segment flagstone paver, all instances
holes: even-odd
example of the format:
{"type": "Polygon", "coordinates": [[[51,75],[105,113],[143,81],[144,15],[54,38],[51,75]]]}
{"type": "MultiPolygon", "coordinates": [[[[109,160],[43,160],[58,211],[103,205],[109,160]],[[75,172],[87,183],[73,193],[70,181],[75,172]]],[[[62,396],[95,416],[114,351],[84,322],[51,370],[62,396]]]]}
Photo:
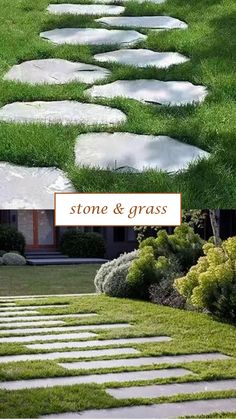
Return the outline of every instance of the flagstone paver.
{"type": "Polygon", "coordinates": [[[84,332],[80,333],[75,333],[53,334],[41,335],[43,334],[38,335],[28,336],[6,337],[1,337],[0,340],[0,344],[3,343],[23,343],[27,342],[44,341],[63,341],[73,339],[81,339],[92,338],[97,337],[97,334],[90,332],[84,332]]]}
{"type": "Polygon", "coordinates": [[[131,327],[131,325],[124,323],[116,324],[104,324],[88,325],[70,326],[52,327],[30,328],[22,329],[22,327],[18,329],[12,329],[4,330],[0,329],[0,335],[22,335],[42,333],[52,332],[71,331],[92,330],[106,330],[106,329],[110,330],[118,328],[127,328],[131,327]]]}
{"type": "Polygon", "coordinates": [[[53,320],[47,319],[49,320],[41,321],[24,321],[20,322],[16,321],[0,323],[0,327],[3,332],[3,327],[6,328],[20,327],[19,328],[31,326],[35,327],[36,326],[42,326],[46,325],[47,327],[52,326],[66,324],[64,321],[60,320],[53,320]]]}
{"type": "Polygon", "coordinates": [[[0,209],[41,209],[45,210],[54,208],[54,192],[76,192],[70,181],[60,169],[44,167],[26,167],[13,165],[5,162],[0,162],[0,176],[1,180],[0,187],[0,194],[1,198],[0,203],[0,209]]]}
{"type": "MultiPolygon", "coordinates": [[[[59,308],[68,308],[68,304],[54,304],[56,305],[51,304],[47,305],[31,305],[29,306],[25,305],[19,306],[21,305],[15,305],[12,307],[6,306],[4,309],[0,304],[0,312],[5,312],[6,314],[6,308],[8,312],[12,312],[11,311],[15,313],[17,311],[26,311],[26,312],[37,309],[43,309],[54,308],[58,309],[59,308]]],[[[8,303],[11,304],[13,303],[8,303]]]]}
{"type": "Polygon", "coordinates": [[[4,80],[16,81],[29,84],[64,84],[72,82],[81,82],[90,84],[108,77],[112,73],[107,69],[93,65],[77,62],[71,62],[66,60],[53,58],[51,59],[43,59],[23,62],[23,63],[13,66],[4,77],[4,80]]]}
{"type": "Polygon", "coordinates": [[[191,362],[197,361],[197,362],[201,361],[228,360],[232,358],[222,354],[212,353],[214,354],[197,354],[180,356],[158,357],[144,357],[124,359],[119,359],[96,361],[75,362],[65,363],[59,364],[63,367],[67,369],[84,369],[86,370],[100,368],[108,368],[131,367],[136,367],[155,364],[156,365],[165,364],[163,363],[169,364],[191,362]],[[166,357],[166,360],[162,359],[166,357]]]}
{"type": "Polygon", "coordinates": [[[207,94],[207,89],[203,86],[197,86],[189,82],[179,81],[171,81],[149,80],[142,79],[138,80],[118,80],[108,84],[96,86],[96,85],[86,91],[93,97],[113,98],[116,97],[121,97],[133,99],[143,102],[166,105],[176,106],[196,103],[197,102],[202,102],[205,98],[207,94]]]}
{"type": "Polygon", "coordinates": [[[56,44],[86,45],[114,45],[118,44],[123,45],[131,45],[139,41],[144,40],[148,37],[143,35],[136,31],[132,30],[111,30],[96,28],[63,28],[61,29],[56,29],[40,33],[40,36],[56,44]]]}
{"type": "Polygon", "coordinates": [[[128,348],[118,348],[94,350],[71,351],[69,352],[58,352],[30,354],[10,355],[4,356],[0,356],[0,364],[12,362],[19,362],[38,361],[42,361],[64,359],[75,359],[101,357],[107,356],[128,355],[138,355],[139,351],[135,349],[127,347],[128,348]]]}
{"type": "Polygon", "coordinates": [[[23,380],[14,381],[0,382],[0,390],[11,390],[39,388],[45,388],[59,386],[69,386],[77,384],[95,383],[100,384],[112,382],[140,381],[145,380],[160,379],[172,377],[181,377],[192,374],[192,372],[183,368],[174,368],[170,369],[156,370],[143,371],[125,372],[119,373],[101,374],[78,376],[65,377],[42,378],[23,380]]]}
{"type": "Polygon", "coordinates": [[[135,386],[115,389],[106,389],[106,392],[110,395],[118,399],[139,398],[149,398],[166,397],[175,396],[181,394],[193,394],[209,392],[218,391],[236,390],[236,380],[232,379],[227,380],[207,381],[180,383],[169,384],[155,385],[136,387],[135,386]]]}
{"type": "Polygon", "coordinates": [[[73,318],[80,318],[97,316],[97,314],[95,313],[86,313],[76,314],[70,313],[72,314],[68,314],[44,315],[31,316],[5,317],[6,318],[1,317],[0,320],[0,325],[1,327],[1,323],[9,322],[26,321],[31,321],[36,320],[34,321],[41,320],[57,320],[65,318],[71,318],[73,321],[73,318]]]}
{"type": "Polygon", "coordinates": [[[178,19],[168,16],[123,16],[121,17],[103,17],[95,20],[96,22],[110,26],[117,27],[142,28],[161,29],[185,29],[189,26],[186,23],[178,19]]]}
{"type": "Polygon", "coordinates": [[[77,166],[98,167],[111,170],[116,170],[122,167],[129,167],[133,168],[137,171],[141,171],[149,169],[153,169],[162,170],[170,172],[174,172],[185,169],[193,162],[199,159],[210,157],[208,153],[196,147],[181,142],[166,136],[159,136],[139,135],[126,132],[109,133],[103,132],[101,133],[91,133],[78,136],[75,147],[75,159],[77,166]]]}
{"type": "Polygon", "coordinates": [[[3,317],[11,315],[17,315],[21,316],[25,314],[27,315],[31,315],[32,313],[32,315],[37,314],[40,312],[36,310],[21,310],[19,311],[10,311],[0,312],[0,318],[3,317]]]}
{"type": "Polygon", "coordinates": [[[50,4],[47,9],[48,12],[54,14],[60,15],[62,14],[85,15],[118,15],[124,12],[125,10],[124,6],[93,4],[71,4],[67,3],[69,4],[50,4]]]}
{"type": "Polygon", "coordinates": [[[96,418],[119,419],[123,418],[138,419],[165,419],[163,418],[174,419],[184,416],[202,415],[227,412],[232,413],[236,413],[236,398],[229,398],[223,399],[202,400],[157,404],[142,406],[136,406],[106,409],[82,411],[77,413],[73,412],[60,414],[56,414],[41,416],[45,419],[65,419],[96,418]]]}
{"type": "Polygon", "coordinates": [[[83,103],[73,101],[66,100],[62,101],[56,101],[46,102],[42,101],[28,102],[17,102],[6,105],[0,108],[0,121],[23,123],[41,123],[45,124],[60,123],[63,125],[72,124],[85,124],[90,125],[97,124],[117,124],[125,121],[126,117],[124,113],[117,109],[95,104],[83,103]]]}
{"type": "Polygon", "coordinates": [[[26,345],[28,349],[48,349],[48,350],[52,349],[75,348],[99,347],[103,346],[107,346],[135,344],[150,343],[167,342],[173,340],[167,336],[158,336],[156,337],[147,337],[139,338],[141,337],[133,338],[116,339],[98,340],[93,340],[85,342],[58,342],[46,344],[34,344],[26,345]]]}
{"type": "Polygon", "coordinates": [[[110,62],[114,63],[130,65],[143,68],[151,66],[159,68],[167,68],[173,65],[181,64],[190,60],[181,54],[174,52],[158,52],[147,49],[121,49],[119,50],[113,51],[94,55],[94,59],[100,62],[110,62]]]}

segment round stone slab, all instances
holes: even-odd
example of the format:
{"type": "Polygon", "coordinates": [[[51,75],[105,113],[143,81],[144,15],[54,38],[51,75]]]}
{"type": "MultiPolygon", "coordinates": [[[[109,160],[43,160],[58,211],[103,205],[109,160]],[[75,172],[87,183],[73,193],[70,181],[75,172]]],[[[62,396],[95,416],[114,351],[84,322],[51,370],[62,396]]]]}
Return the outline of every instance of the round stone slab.
{"type": "Polygon", "coordinates": [[[107,5],[85,4],[50,4],[47,9],[50,13],[59,15],[63,14],[86,15],[118,15],[124,12],[125,10],[124,6],[107,5]]]}
{"type": "Polygon", "coordinates": [[[208,157],[208,153],[194,146],[188,145],[167,136],[158,136],[140,135],[129,133],[116,132],[118,133],[93,133],[80,135],[77,139],[75,147],[76,164],[80,166],[97,167],[110,170],[116,170],[125,167],[131,167],[139,171],[147,169],[156,169],[171,172],[175,172],[181,170],[186,169],[191,162],[201,158],[208,157]]]}
{"type": "Polygon", "coordinates": [[[14,65],[4,77],[4,80],[17,81],[33,85],[36,84],[64,84],[72,82],[93,83],[97,81],[102,80],[109,76],[111,72],[107,69],[92,65],[78,62],[76,63],[61,59],[43,59],[39,60],[28,61],[18,65],[14,65]]]}
{"type": "Polygon", "coordinates": [[[118,27],[128,27],[158,29],[185,29],[189,26],[186,23],[175,18],[167,16],[137,16],[139,17],[131,16],[123,16],[121,17],[105,17],[97,19],[95,21],[109,26],[118,27]]]}
{"type": "MultiPolygon", "coordinates": [[[[0,209],[42,209],[42,210],[54,208],[54,192],[76,192],[68,179],[61,170],[54,168],[31,168],[12,165],[4,162],[0,162],[0,176],[1,180],[0,187],[0,194],[1,198],[0,203],[0,209]]],[[[18,318],[14,319],[17,321],[18,318]]]]}
{"type": "Polygon", "coordinates": [[[92,28],[63,28],[61,29],[56,29],[40,33],[40,37],[47,39],[56,44],[86,45],[113,45],[117,44],[120,45],[130,45],[142,40],[145,40],[147,37],[133,30],[112,30],[92,28]]]}
{"type": "Polygon", "coordinates": [[[121,64],[130,65],[143,68],[145,67],[152,66],[159,68],[166,68],[172,65],[180,64],[190,60],[186,57],[176,52],[156,52],[151,50],[145,49],[122,49],[118,50],[94,55],[94,59],[100,62],[109,62],[121,64]]]}
{"type": "Polygon", "coordinates": [[[66,101],[58,101],[46,102],[42,101],[30,102],[17,102],[6,105],[0,109],[0,121],[23,123],[45,123],[43,124],[60,123],[63,125],[72,124],[85,124],[89,125],[98,124],[117,124],[125,121],[126,117],[124,113],[119,110],[105,106],[64,100],[66,101]]]}
{"type": "Polygon", "coordinates": [[[176,106],[190,104],[197,102],[202,102],[205,98],[207,94],[207,89],[203,86],[194,85],[190,82],[178,81],[167,81],[167,82],[156,80],[149,80],[142,79],[138,80],[118,80],[112,83],[98,86],[94,86],[86,91],[93,97],[102,97],[106,98],[123,97],[137,100],[143,102],[166,105],[176,106]]]}

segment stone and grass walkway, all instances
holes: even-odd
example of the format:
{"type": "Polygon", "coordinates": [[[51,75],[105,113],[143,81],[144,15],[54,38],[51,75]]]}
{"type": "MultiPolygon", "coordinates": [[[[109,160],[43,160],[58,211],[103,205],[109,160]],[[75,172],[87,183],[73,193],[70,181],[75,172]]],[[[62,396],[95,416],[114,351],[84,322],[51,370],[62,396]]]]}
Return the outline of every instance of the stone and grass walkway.
{"type": "Polygon", "coordinates": [[[1,322],[0,327],[0,368],[1,378],[0,387],[5,415],[10,414],[12,403],[16,400],[14,408],[14,418],[20,412],[20,417],[27,417],[30,398],[38,397],[33,416],[45,418],[165,418],[226,413],[236,415],[236,376],[235,327],[215,322],[205,315],[187,312],[135,301],[115,300],[94,295],[82,296],[56,296],[52,298],[44,296],[21,299],[0,297],[1,322]],[[50,325],[52,320],[61,322],[62,326],[50,325]],[[45,320],[38,328],[40,318],[45,320]],[[28,401],[24,407],[24,399],[28,401]]]}

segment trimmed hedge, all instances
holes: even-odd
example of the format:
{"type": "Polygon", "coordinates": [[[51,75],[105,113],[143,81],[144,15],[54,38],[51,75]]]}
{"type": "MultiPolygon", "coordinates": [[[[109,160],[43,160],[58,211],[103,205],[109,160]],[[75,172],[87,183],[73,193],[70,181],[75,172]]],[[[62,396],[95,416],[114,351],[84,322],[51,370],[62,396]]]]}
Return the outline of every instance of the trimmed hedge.
{"type": "Polygon", "coordinates": [[[62,252],[66,255],[70,257],[78,257],[90,258],[94,257],[103,258],[106,252],[105,243],[103,238],[100,234],[92,232],[83,232],[79,230],[73,229],[74,230],[69,230],[64,233],[61,239],[60,248],[62,252]]]}
{"type": "Polygon", "coordinates": [[[17,251],[21,254],[24,255],[25,247],[25,239],[22,233],[18,232],[14,227],[7,225],[0,225],[0,243],[1,255],[3,255],[5,251],[6,252],[17,251]]]}

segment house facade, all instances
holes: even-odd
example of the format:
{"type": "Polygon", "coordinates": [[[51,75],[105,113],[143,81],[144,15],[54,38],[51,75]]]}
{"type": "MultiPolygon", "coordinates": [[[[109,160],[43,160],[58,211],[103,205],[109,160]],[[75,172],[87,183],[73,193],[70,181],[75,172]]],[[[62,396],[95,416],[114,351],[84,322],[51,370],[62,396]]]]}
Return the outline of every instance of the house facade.
{"type": "MultiPolygon", "coordinates": [[[[62,235],[67,229],[66,227],[56,227],[54,223],[54,210],[0,210],[0,224],[8,224],[13,226],[24,235],[26,242],[26,252],[49,251],[55,251],[59,249],[60,240],[62,235]]],[[[104,238],[106,245],[106,257],[110,259],[117,257],[122,253],[134,250],[138,245],[136,238],[136,233],[132,227],[83,227],[82,230],[96,232],[100,233],[104,238]]]]}

